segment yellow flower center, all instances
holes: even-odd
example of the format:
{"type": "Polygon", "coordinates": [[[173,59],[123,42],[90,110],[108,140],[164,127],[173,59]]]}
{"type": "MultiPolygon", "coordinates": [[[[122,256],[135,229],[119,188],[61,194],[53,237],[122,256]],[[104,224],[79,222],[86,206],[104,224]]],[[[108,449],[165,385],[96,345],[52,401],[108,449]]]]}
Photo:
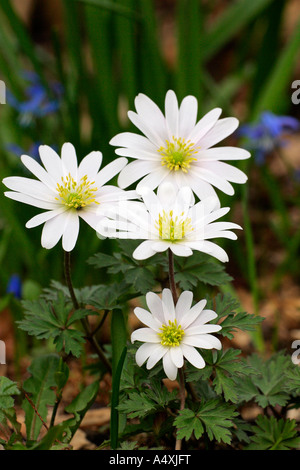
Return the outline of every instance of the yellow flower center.
{"type": "Polygon", "coordinates": [[[158,334],[161,339],[161,343],[163,346],[174,347],[179,346],[181,343],[182,339],[184,335],[184,331],[181,326],[182,325],[177,325],[177,320],[175,319],[174,323],[169,320],[169,324],[167,325],[163,324],[161,328],[160,329],[162,332],[158,334]]]}
{"type": "Polygon", "coordinates": [[[164,211],[159,216],[158,221],[156,221],[155,226],[159,233],[159,238],[163,240],[174,241],[183,239],[186,235],[188,233],[194,230],[191,224],[191,218],[183,218],[185,213],[181,213],[181,215],[174,217],[173,215],[173,211],[169,211],[169,214],[164,211]]]}
{"type": "Polygon", "coordinates": [[[193,146],[196,145],[189,140],[187,141],[183,138],[175,138],[173,135],[172,142],[166,140],[166,146],[161,146],[158,150],[162,157],[161,163],[164,167],[166,165],[168,169],[176,171],[181,170],[185,173],[187,173],[189,168],[192,161],[197,161],[197,158],[192,156],[197,152],[199,148],[193,146]]]}
{"type": "Polygon", "coordinates": [[[57,190],[59,197],[54,198],[70,208],[78,210],[92,203],[99,204],[95,199],[95,192],[97,191],[97,187],[94,187],[95,181],[91,182],[88,179],[87,175],[81,178],[79,184],[74,180],[69,173],[65,178],[61,176],[61,184],[57,183],[57,190]]]}

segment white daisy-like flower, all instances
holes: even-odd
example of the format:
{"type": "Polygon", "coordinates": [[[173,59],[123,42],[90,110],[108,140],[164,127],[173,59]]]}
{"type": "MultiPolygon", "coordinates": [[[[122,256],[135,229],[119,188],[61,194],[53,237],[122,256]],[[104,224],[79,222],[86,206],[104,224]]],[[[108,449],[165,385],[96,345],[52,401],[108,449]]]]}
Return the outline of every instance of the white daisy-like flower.
{"type": "Polygon", "coordinates": [[[162,359],[164,371],[170,380],[176,379],[178,369],[183,367],[185,359],[195,367],[201,369],[205,367],[205,361],[197,349],[221,349],[222,346],[220,340],[211,334],[220,331],[222,327],[217,324],[206,324],[218,316],[214,311],[205,309],[206,303],[205,299],[197,303],[192,308],[193,293],[189,291],[182,292],[175,306],[170,289],[163,289],[161,298],[153,292],[146,293],[146,301],[150,312],[140,307],[135,308],[134,312],[137,317],[146,327],[135,330],[131,336],[131,342],[140,341],[144,343],[136,352],[136,362],[140,367],[147,361],[146,366],[149,370],[162,359]]]}
{"type": "Polygon", "coordinates": [[[241,229],[240,225],[230,222],[216,222],[216,220],[223,216],[229,211],[229,207],[219,208],[217,198],[211,197],[194,204],[192,191],[188,186],[177,189],[172,183],[164,183],[159,186],[157,193],[145,187],[141,188],[139,192],[144,202],[125,201],[106,211],[107,217],[100,220],[97,230],[102,236],[113,238],[121,238],[140,239],[145,240],[133,251],[133,257],[139,260],[146,259],[158,252],[162,252],[169,249],[177,256],[191,256],[194,249],[213,256],[223,262],[229,261],[225,250],[209,240],[221,237],[235,240],[238,236],[229,229],[241,229]]]}
{"type": "Polygon", "coordinates": [[[61,157],[50,147],[45,145],[39,147],[40,157],[45,169],[31,157],[23,155],[21,159],[26,168],[37,177],[39,181],[24,177],[7,177],[2,181],[11,191],[3,193],[8,197],[17,201],[47,210],[35,216],[26,223],[26,228],[32,228],[44,223],[42,232],[41,243],[43,247],[49,249],[55,246],[62,236],[62,245],[64,250],[69,252],[73,249],[76,243],[79,231],[79,217],[95,229],[103,215],[101,215],[106,206],[110,206],[121,200],[137,197],[135,191],[126,191],[111,185],[104,186],[106,182],[112,179],[127,163],[127,158],[118,158],[99,171],[102,161],[102,153],[98,151],[92,152],[84,158],[78,166],[75,148],[71,143],[66,143],[62,146],[61,157]]]}
{"type": "Polygon", "coordinates": [[[169,89],[165,97],[165,115],[151,99],[143,94],[139,94],[135,100],[136,113],[132,111],[128,111],[128,117],[132,122],[145,136],[129,132],[120,133],[111,139],[110,144],[119,148],[114,151],[119,155],[137,159],[129,164],[119,173],[118,184],[121,188],[126,188],[136,181],[142,178],[137,188],[141,185],[154,189],[164,181],[171,181],[179,187],[189,186],[200,199],[216,195],[214,187],[229,195],[235,194],[231,183],[246,183],[247,177],[241,170],[223,161],[238,160],[250,158],[250,153],[243,149],[230,146],[218,147],[214,146],[233,133],[240,123],[233,117],[219,119],[222,110],[218,108],[213,109],[197,122],[198,101],[194,96],[186,96],[179,107],[175,92],[169,89]]]}

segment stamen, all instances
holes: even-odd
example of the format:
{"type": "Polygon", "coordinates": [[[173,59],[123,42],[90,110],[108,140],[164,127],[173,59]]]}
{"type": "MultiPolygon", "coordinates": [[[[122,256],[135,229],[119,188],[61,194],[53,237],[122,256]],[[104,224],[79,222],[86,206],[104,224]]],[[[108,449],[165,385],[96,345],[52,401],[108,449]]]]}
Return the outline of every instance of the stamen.
{"type": "Polygon", "coordinates": [[[95,181],[91,182],[88,179],[87,175],[81,178],[79,184],[74,180],[69,173],[65,178],[61,177],[62,184],[57,183],[57,187],[56,187],[59,197],[54,198],[70,208],[78,210],[92,203],[99,204],[95,199],[94,193],[99,189],[94,186],[95,181]]]}
{"type": "Polygon", "coordinates": [[[178,216],[174,217],[172,209],[169,213],[164,212],[159,215],[158,221],[155,222],[155,226],[158,231],[160,239],[174,242],[174,241],[183,239],[187,234],[194,230],[191,224],[191,218],[184,218],[184,212],[178,216]]]}
{"type": "Polygon", "coordinates": [[[181,343],[182,339],[184,335],[184,331],[181,326],[182,325],[177,325],[177,320],[175,319],[174,323],[169,320],[169,324],[167,325],[163,324],[160,330],[162,330],[162,333],[158,333],[158,334],[161,339],[161,343],[163,346],[174,347],[179,346],[181,343]]]}
{"type": "Polygon", "coordinates": [[[161,146],[158,150],[162,157],[161,164],[172,170],[176,171],[181,170],[185,173],[187,173],[189,168],[192,161],[197,161],[197,158],[191,156],[198,152],[200,147],[195,147],[195,144],[189,140],[187,141],[183,138],[176,138],[173,136],[173,141],[166,140],[166,147],[161,146]]]}

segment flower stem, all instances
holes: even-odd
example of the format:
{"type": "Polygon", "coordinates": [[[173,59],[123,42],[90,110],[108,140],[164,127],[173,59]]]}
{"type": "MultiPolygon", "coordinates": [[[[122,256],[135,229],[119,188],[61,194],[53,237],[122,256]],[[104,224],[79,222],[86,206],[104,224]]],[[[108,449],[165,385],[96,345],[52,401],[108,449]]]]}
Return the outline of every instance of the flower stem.
{"type": "Polygon", "coordinates": [[[174,302],[174,304],[176,304],[178,299],[176,287],[174,271],[174,258],[173,253],[170,248],[169,250],[168,248],[169,266],[169,278],[170,290],[171,290],[174,302]]]}
{"type": "MultiPolygon", "coordinates": [[[[169,248],[168,252],[169,262],[169,278],[170,288],[173,297],[174,305],[176,305],[178,298],[176,287],[175,277],[174,270],[174,258],[173,253],[169,248]]],[[[185,383],[184,370],[184,366],[178,370],[179,380],[179,384],[180,406],[180,410],[183,410],[185,407],[185,383]]],[[[175,450],[181,450],[182,443],[182,439],[176,439],[175,450]]]]}
{"type": "MultiPolygon", "coordinates": [[[[96,333],[90,331],[90,326],[87,318],[82,318],[81,322],[86,334],[86,337],[92,346],[101,361],[105,366],[108,372],[112,373],[112,368],[110,363],[106,357],[94,335],[96,333]]],[[[65,251],[64,252],[64,265],[65,277],[68,288],[73,305],[74,309],[77,310],[80,308],[78,301],[75,294],[71,277],[71,270],[70,253],[65,251]]]]}

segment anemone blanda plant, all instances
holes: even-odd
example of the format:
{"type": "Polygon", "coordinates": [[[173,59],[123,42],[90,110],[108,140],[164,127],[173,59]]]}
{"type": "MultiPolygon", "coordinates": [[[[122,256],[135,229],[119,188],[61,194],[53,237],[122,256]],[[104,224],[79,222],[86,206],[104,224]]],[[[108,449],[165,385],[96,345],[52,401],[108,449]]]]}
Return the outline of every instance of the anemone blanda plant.
{"type": "Polygon", "coordinates": [[[127,159],[122,157],[115,160],[99,171],[102,161],[102,153],[98,151],[92,152],[85,157],[78,166],[75,148],[71,143],[66,143],[62,146],[61,157],[50,147],[45,145],[39,147],[40,158],[44,168],[32,158],[24,154],[21,159],[26,168],[39,180],[22,177],[8,177],[3,180],[4,185],[12,191],[5,192],[5,196],[20,202],[47,210],[35,216],[26,223],[27,229],[43,224],[41,243],[43,247],[49,249],[54,247],[62,237],[62,247],[67,252],[72,251],[77,241],[79,230],[79,217],[95,229],[103,216],[102,211],[107,206],[112,206],[119,201],[137,195],[134,191],[126,191],[111,185],[104,185],[110,180],[127,164],[127,159]]]}
{"type": "Polygon", "coordinates": [[[150,291],[146,296],[146,301],[150,312],[140,307],[135,308],[134,312],[137,317],[146,327],[135,330],[131,336],[131,342],[138,341],[143,342],[136,353],[136,362],[141,367],[146,361],[146,366],[149,370],[162,360],[165,373],[170,380],[176,379],[178,369],[183,367],[185,359],[195,367],[201,369],[205,367],[205,361],[197,349],[221,349],[222,346],[220,340],[211,334],[220,331],[222,327],[216,324],[207,324],[212,320],[218,316],[213,310],[205,309],[206,303],[205,299],[192,306],[193,298],[193,293],[189,291],[182,291],[175,306],[171,290],[163,289],[161,298],[156,294],[150,291]]]}
{"type": "Polygon", "coordinates": [[[136,113],[132,111],[128,111],[128,117],[132,122],[145,136],[129,132],[120,133],[111,139],[110,144],[117,147],[115,151],[118,155],[130,157],[135,159],[120,172],[118,183],[121,188],[126,188],[136,181],[142,179],[137,187],[144,186],[154,189],[163,182],[172,182],[178,187],[189,186],[200,199],[216,195],[214,187],[229,195],[234,195],[234,189],[231,183],[246,183],[247,177],[241,170],[223,161],[238,160],[250,158],[250,153],[243,149],[230,146],[218,147],[213,147],[230,135],[237,129],[239,122],[236,118],[230,117],[219,119],[222,110],[218,108],[213,109],[197,122],[198,103],[194,96],[185,96],[179,108],[176,94],[170,89],[165,96],[165,116],[153,101],[145,95],[140,93],[135,100],[136,113]]]}
{"type": "Polygon", "coordinates": [[[146,187],[141,187],[138,193],[142,196],[143,202],[125,201],[113,207],[108,207],[106,211],[107,217],[101,219],[96,230],[103,236],[110,238],[121,238],[140,239],[145,240],[132,252],[135,259],[146,259],[158,252],[163,252],[169,249],[177,256],[190,256],[196,250],[206,253],[224,262],[228,261],[228,257],[224,249],[209,240],[222,237],[236,240],[236,234],[230,229],[241,229],[240,225],[230,222],[216,222],[229,211],[229,207],[219,208],[217,197],[209,197],[195,204],[193,200],[192,190],[188,187],[177,188],[171,183],[164,183],[159,186],[157,193],[146,187]]]}

